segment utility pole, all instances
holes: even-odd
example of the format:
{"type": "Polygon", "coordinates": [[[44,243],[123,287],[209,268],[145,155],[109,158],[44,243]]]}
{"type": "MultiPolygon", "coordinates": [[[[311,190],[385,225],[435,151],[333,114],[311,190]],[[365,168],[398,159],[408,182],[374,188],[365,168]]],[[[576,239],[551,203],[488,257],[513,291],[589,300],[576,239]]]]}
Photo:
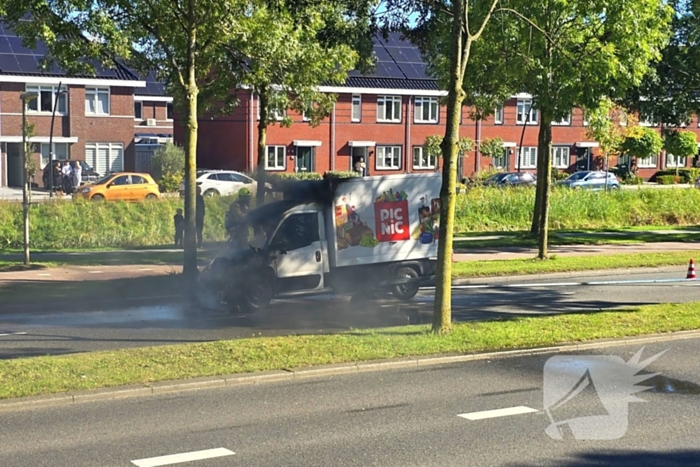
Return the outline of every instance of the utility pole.
{"type": "Polygon", "coordinates": [[[29,182],[28,177],[27,156],[26,152],[27,144],[26,117],[27,101],[38,97],[38,93],[34,92],[27,92],[20,95],[22,103],[22,146],[21,150],[22,154],[23,174],[23,216],[24,242],[24,262],[25,266],[29,266],[30,262],[29,243],[29,207],[28,186],[29,182]]]}
{"type": "Polygon", "coordinates": [[[61,94],[65,94],[68,90],[61,90],[61,83],[59,80],[58,89],[56,92],[53,106],[50,130],[49,145],[50,158],[49,163],[49,195],[51,199],[53,197],[54,187],[53,180],[54,182],[54,169],[53,165],[54,157],[53,136],[54,130],[54,124],[55,116],[59,98],[61,94]]]}

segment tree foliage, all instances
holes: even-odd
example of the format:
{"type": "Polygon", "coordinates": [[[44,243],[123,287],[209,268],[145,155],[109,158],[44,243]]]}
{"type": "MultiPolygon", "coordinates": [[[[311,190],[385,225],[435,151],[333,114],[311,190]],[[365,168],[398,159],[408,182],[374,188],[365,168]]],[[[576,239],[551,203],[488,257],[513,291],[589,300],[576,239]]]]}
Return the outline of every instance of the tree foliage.
{"type": "Polygon", "coordinates": [[[620,148],[622,153],[642,159],[657,155],[661,152],[664,143],[662,138],[655,129],[639,126],[634,126],[628,128],[624,135],[624,139],[620,148]]]}
{"type": "Polygon", "coordinates": [[[664,137],[664,149],[669,153],[677,157],[692,157],[696,155],[698,151],[697,134],[691,131],[684,131],[670,130],[665,132],[664,137]]]}
{"type": "Polygon", "coordinates": [[[498,137],[484,139],[479,146],[479,150],[482,155],[490,158],[494,158],[503,155],[504,147],[503,140],[499,137],[498,137]]]}
{"type": "Polygon", "coordinates": [[[151,157],[151,168],[150,173],[158,183],[162,191],[167,192],[172,192],[177,191],[184,175],[185,161],[185,152],[182,148],[171,143],[167,143],[156,150],[151,157]]]}

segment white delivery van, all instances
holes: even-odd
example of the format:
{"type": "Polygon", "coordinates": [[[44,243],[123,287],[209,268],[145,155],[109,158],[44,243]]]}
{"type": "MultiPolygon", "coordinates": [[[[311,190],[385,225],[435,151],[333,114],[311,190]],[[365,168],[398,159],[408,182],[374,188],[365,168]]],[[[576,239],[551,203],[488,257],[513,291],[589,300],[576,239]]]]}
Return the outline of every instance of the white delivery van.
{"type": "Polygon", "coordinates": [[[233,250],[216,258],[201,274],[202,292],[209,295],[213,288],[226,303],[252,310],[266,307],[273,298],[326,293],[367,294],[376,289],[390,290],[398,299],[409,300],[416,294],[421,283],[435,277],[440,209],[441,175],[432,173],[365,177],[343,179],[331,178],[320,181],[287,181],[279,189],[284,199],[263,206],[250,212],[246,219],[251,232],[251,248],[244,250],[233,250]]]}

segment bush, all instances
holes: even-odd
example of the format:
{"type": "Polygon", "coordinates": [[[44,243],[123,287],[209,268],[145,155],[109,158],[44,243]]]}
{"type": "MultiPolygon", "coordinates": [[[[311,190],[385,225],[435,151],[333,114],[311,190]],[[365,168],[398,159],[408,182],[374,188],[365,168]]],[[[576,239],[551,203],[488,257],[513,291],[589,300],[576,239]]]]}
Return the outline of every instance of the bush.
{"type": "MultiPolygon", "coordinates": [[[[278,173],[268,174],[268,178],[272,180],[320,180],[323,178],[321,174],[314,172],[284,172],[278,173]]],[[[256,175],[252,177],[257,179],[256,175]]]]}
{"type": "Polygon", "coordinates": [[[692,183],[695,179],[693,170],[698,170],[696,169],[678,169],[678,176],[675,169],[668,169],[670,170],[659,171],[650,178],[650,181],[655,181],[660,184],[685,183],[692,183]],[[666,183],[659,180],[662,178],[666,178],[668,177],[679,177],[677,182],[666,183]]]}
{"type": "Polygon", "coordinates": [[[359,173],[352,171],[329,171],[324,173],[323,177],[326,178],[338,178],[342,179],[347,178],[353,178],[358,177],[361,175],[359,173]]]}
{"type": "Polygon", "coordinates": [[[663,175],[661,176],[657,176],[656,179],[657,183],[663,185],[669,185],[676,184],[680,182],[681,178],[674,175],[663,175]]]}
{"type": "Polygon", "coordinates": [[[180,173],[175,173],[163,176],[158,182],[159,188],[162,193],[169,193],[178,192],[180,184],[184,176],[180,173]]]}
{"type": "Polygon", "coordinates": [[[183,149],[171,143],[168,143],[158,148],[151,157],[151,174],[159,185],[161,192],[174,192],[178,190],[181,181],[183,177],[185,165],[185,154],[183,149]]]}
{"type": "Polygon", "coordinates": [[[553,168],[552,171],[552,182],[554,182],[566,179],[570,174],[562,170],[558,170],[553,168]]]}

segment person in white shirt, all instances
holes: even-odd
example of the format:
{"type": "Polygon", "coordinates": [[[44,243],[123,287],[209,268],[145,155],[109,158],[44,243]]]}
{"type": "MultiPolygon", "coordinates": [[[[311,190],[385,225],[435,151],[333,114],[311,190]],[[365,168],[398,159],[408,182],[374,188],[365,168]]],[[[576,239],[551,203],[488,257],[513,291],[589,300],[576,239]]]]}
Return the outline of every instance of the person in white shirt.
{"type": "Polygon", "coordinates": [[[80,161],[73,161],[72,176],[73,182],[73,186],[77,189],[80,185],[82,181],[82,168],[79,162],[80,161]]]}
{"type": "Polygon", "coordinates": [[[73,186],[72,172],[73,172],[69,161],[65,161],[63,165],[62,171],[63,175],[63,192],[66,194],[72,194],[74,185],[73,186]]]}

